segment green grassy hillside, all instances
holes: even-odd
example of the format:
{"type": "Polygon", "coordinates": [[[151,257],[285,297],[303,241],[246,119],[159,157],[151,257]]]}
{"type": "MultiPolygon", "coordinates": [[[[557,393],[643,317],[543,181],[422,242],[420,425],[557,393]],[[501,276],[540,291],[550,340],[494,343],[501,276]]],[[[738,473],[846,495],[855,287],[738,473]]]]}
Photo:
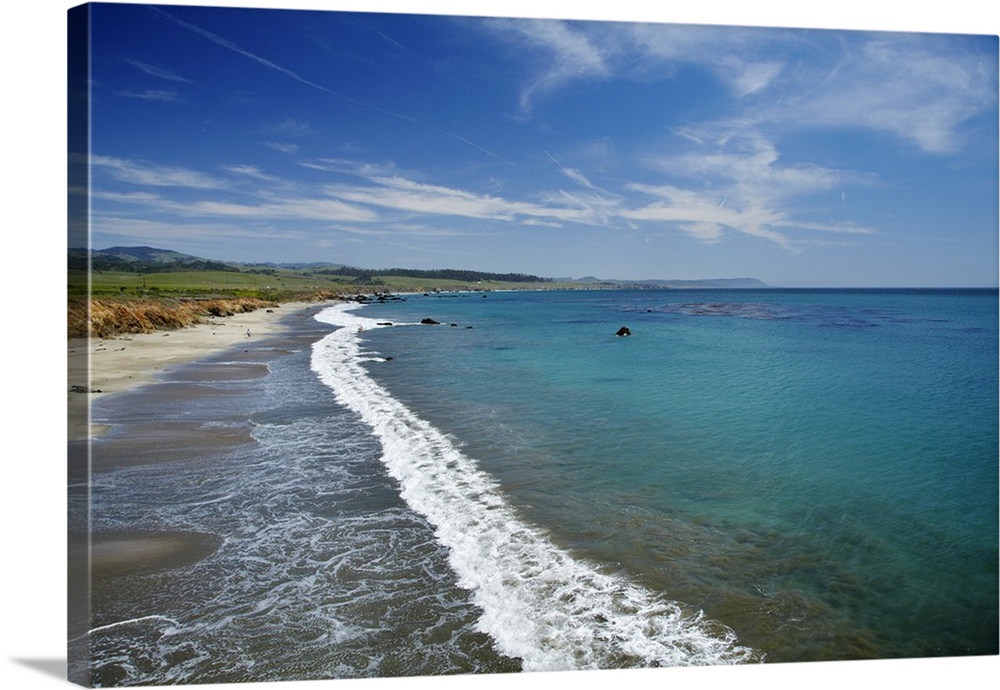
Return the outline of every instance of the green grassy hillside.
{"type": "Polygon", "coordinates": [[[105,250],[70,249],[68,259],[68,291],[69,329],[70,337],[180,327],[194,323],[214,310],[250,310],[279,302],[328,300],[365,294],[548,289],[642,288],[649,289],[708,287],[765,287],[754,279],[727,279],[703,281],[602,281],[598,279],[558,280],[516,273],[488,273],[465,270],[361,269],[327,263],[286,265],[221,262],[150,247],[116,247],[105,250]]]}

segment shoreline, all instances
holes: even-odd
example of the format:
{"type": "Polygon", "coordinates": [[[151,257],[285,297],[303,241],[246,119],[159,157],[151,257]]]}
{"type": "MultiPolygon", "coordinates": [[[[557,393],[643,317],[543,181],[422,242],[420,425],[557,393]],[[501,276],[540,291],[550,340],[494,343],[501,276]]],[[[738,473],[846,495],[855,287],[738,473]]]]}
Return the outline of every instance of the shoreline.
{"type": "MultiPolygon", "coordinates": [[[[123,335],[114,338],[72,339],[68,341],[68,421],[70,502],[91,479],[92,473],[107,470],[114,465],[96,466],[86,460],[86,448],[109,427],[90,423],[90,404],[98,398],[114,395],[152,384],[149,394],[156,397],[163,393],[157,386],[166,370],[264,341],[289,331],[288,318],[327,306],[326,302],[291,302],[225,317],[211,317],[202,323],[175,330],[123,335]],[[73,386],[78,386],[89,392],[77,392],[73,386]]],[[[74,590],[69,607],[70,638],[86,635],[89,629],[114,623],[114,617],[93,619],[87,601],[98,599],[108,602],[120,596],[117,590],[124,578],[138,574],[162,573],[200,561],[216,551],[226,537],[205,530],[126,528],[109,531],[88,529],[81,531],[69,528],[67,562],[71,572],[70,587],[74,590]]],[[[179,429],[175,424],[168,433],[179,434],[197,449],[207,450],[249,441],[249,428],[213,429],[209,435],[199,431],[196,425],[179,429]]],[[[120,440],[135,451],[129,462],[172,462],[178,450],[172,442],[162,447],[140,434],[140,438],[120,440]]],[[[240,368],[241,376],[260,376],[252,364],[240,368]]]]}
{"type": "Polygon", "coordinates": [[[97,425],[89,425],[88,403],[98,398],[154,382],[162,371],[172,366],[193,362],[206,356],[245,344],[256,342],[285,330],[280,322],[284,317],[326,303],[304,302],[284,303],[274,307],[223,317],[209,317],[205,322],[176,330],[121,335],[113,338],[75,338],[68,341],[67,364],[68,438],[70,442],[88,440],[100,435],[104,429],[97,425]]]}

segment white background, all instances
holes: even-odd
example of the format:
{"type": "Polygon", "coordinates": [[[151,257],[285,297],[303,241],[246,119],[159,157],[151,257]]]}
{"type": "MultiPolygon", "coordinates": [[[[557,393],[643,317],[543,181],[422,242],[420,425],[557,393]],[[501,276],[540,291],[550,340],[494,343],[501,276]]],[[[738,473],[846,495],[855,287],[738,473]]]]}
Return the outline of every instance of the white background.
{"type": "MultiPolygon", "coordinates": [[[[0,658],[2,686],[13,690],[64,687],[65,641],[65,325],[66,11],[77,3],[52,0],[8,3],[0,23],[3,79],[0,83],[3,142],[0,177],[5,214],[0,237],[4,282],[0,330],[5,408],[0,420],[6,437],[0,460],[3,464],[3,552],[0,570],[6,603],[0,611],[3,646],[0,658]]],[[[160,4],[183,4],[649,21],[691,23],[998,34],[996,5],[982,0],[953,0],[931,3],[844,0],[818,5],[803,2],[698,0],[691,2],[527,0],[254,0],[242,1],[171,0],[160,4]]],[[[236,686],[204,685],[195,687],[271,690],[454,688],[534,690],[561,683],[586,688],[627,685],[631,688],[865,688],[883,686],[919,688],[990,686],[1000,677],[998,656],[965,659],[819,663],[746,667],[528,674],[497,676],[251,684],[236,686]]]]}

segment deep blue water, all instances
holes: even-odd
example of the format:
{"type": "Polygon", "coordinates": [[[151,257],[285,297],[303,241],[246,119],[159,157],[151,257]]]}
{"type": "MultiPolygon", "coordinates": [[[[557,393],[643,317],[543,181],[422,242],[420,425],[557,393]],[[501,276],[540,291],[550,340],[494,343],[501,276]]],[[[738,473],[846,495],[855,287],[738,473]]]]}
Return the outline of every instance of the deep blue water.
{"type": "Polygon", "coordinates": [[[91,524],[95,535],[171,531],[218,535],[218,550],[196,563],[167,571],[118,574],[97,583],[90,634],[97,684],[217,682],[637,666],[996,654],[998,618],[998,299],[995,291],[654,290],[430,294],[363,306],[341,305],[293,317],[287,338],[175,370],[163,383],[99,401],[94,417],[116,424],[94,447],[91,524]],[[217,431],[247,435],[247,442],[218,446],[183,439],[217,431]],[[221,378],[204,373],[222,365],[238,373],[221,378]]]}
{"type": "Polygon", "coordinates": [[[415,413],[439,428],[493,477],[526,522],[542,526],[556,543],[688,606],[696,607],[734,630],[738,639],[776,660],[996,653],[997,647],[997,295],[995,291],[754,291],[507,293],[413,297],[404,303],[374,304],[355,313],[393,323],[433,318],[443,325],[382,328],[363,337],[366,347],[393,360],[368,364],[370,374],[415,413]],[[618,327],[629,326],[631,337],[615,337],[618,327]]]}

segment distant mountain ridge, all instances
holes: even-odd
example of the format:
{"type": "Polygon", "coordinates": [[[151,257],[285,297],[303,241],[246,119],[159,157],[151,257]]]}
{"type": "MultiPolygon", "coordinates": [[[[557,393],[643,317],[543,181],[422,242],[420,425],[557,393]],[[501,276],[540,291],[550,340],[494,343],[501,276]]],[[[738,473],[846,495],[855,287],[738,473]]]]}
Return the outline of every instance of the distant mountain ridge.
{"type": "Polygon", "coordinates": [[[592,276],[586,276],[579,278],[562,278],[557,280],[563,282],[570,282],[596,286],[615,287],[643,288],[688,289],[699,289],[716,288],[739,289],[766,288],[770,286],[756,278],[724,278],[685,280],[677,279],[643,279],[639,280],[627,279],[603,279],[592,276]]]}
{"type": "Polygon", "coordinates": [[[716,278],[714,279],[682,280],[667,280],[655,279],[634,281],[630,280],[618,280],[614,282],[626,285],[646,286],[651,287],[684,289],[699,288],[728,288],[732,289],[763,288],[770,286],[756,278],[716,278]]]}

